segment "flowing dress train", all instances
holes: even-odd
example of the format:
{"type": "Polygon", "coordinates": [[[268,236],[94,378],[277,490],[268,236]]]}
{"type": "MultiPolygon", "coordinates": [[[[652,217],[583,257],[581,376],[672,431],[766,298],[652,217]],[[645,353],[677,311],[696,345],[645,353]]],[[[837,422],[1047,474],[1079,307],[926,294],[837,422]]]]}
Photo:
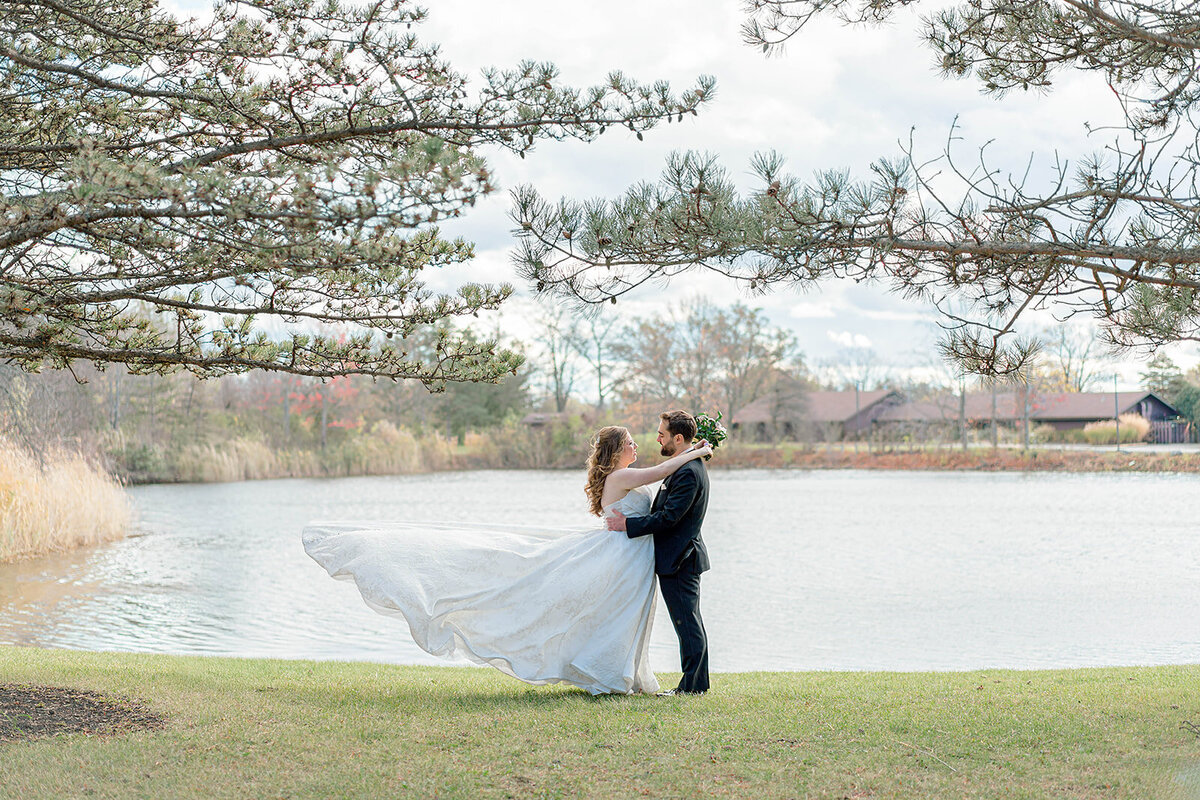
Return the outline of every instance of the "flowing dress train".
{"type": "MultiPolygon", "coordinates": [[[[630,539],[623,533],[604,530],[558,531],[490,525],[377,522],[312,523],[303,530],[304,550],[334,578],[354,581],[367,605],[380,613],[404,617],[415,642],[430,654],[466,659],[491,666],[530,684],[568,683],[594,694],[653,692],[659,687],[649,665],[649,641],[655,606],[653,537],[630,539]]],[[[638,517],[649,512],[652,494],[642,486],[604,509],[638,517]]]]}

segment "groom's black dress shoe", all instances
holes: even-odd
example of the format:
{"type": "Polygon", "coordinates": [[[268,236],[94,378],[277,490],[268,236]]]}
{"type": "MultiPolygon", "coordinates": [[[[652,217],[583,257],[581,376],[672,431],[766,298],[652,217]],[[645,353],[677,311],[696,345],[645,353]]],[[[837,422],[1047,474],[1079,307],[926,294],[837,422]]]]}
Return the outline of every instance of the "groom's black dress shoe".
{"type": "Polygon", "coordinates": [[[676,689],[669,690],[656,693],[656,696],[661,697],[690,696],[699,696],[705,694],[704,692],[693,692],[676,689]]]}

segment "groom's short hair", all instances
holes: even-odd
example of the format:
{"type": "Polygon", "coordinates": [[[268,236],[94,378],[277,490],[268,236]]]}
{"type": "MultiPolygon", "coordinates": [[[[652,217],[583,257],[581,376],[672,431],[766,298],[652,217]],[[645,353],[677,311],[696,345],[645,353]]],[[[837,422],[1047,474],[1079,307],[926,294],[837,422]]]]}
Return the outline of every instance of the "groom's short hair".
{"type": "Polygon", "coordinates": [[[691,441],[696,437],[697,427],[695,420],[691,414],[682,410],[673,410],[661,413],[660,417],[666,424],[667,431],[671,436],[682,435],[686,441],[691,441]]]}

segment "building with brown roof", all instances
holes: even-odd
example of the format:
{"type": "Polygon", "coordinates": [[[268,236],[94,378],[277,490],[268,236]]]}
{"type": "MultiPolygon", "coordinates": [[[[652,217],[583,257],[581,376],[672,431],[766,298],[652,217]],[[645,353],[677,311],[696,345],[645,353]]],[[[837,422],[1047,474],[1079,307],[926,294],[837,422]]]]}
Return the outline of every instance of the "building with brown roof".
{"type": "MultiPolygon", "coordinates": [[[[1181,416],[1176,409],[1151,392],[1134,392],[1040,393],[1004,392],[995,394],[993,412],[993,394],[986,392],[967,393],[964,413],[968,420],[975,423],[990,421],[994,417],[998,422],[1015,423],[1027,416],[1025,406],[1028,401],[1028,417],[1040,424],[1048,424],[1059,430],[1081,428],[1089,422],[1112,419],[1119,414],[1136,414],[1150,421],[1169,419],[1181,416]]],[[[880,422],[900,421],[927,422],[942,420],[958,420],[960,415],[960,401],[957,395],[948,394],[933,400],[898,404],[890,408],[878,418],[880,422]]]]}
{"type": "Polygon", "coordinates": [[[1173,423],[1181,416],[1175,408],[1150,391],[1122,392],[1041,393],[1032,392],[983,392],[967,393],[963,407],[958,395],[947,394],[932,400],[897,404],[875,418],[876,424],[894,429],[915,430],[943,425],[958,425],[961,414],[969,428],[983,428],[993,423],[1008,427],[1016,427],[1028,420],[1030,425],[1047,425],[1057,430],[1081,429],[1089,423],[1114,419],[1117,415],[1136,414],[1151,422],[1156,441],[1181,441],[1184,434],[1174,428],[1186,428],[1185,423],[1173,423]]]}
{"type": "Polygon", "coordinates": [[[756,400],[734,413],[730,426],[734,433],[755,441],[790,439],[805,441],[834,441],[861,436],[872,429],[874,419],[889,408],[902,402],[902,396],[894,390],[864,391],[797,391],[773,392],[756,400]]]}
{"type": "Polygon", "coordinates": [[[957,394],[948,394],[929,400],[908,402],[895,390],[860,392],[851,391],[776,392],[759,398],[733,414],[731,431],[753,441],[788,439],[804,441],[834,441],[861,438],[881,428],[894,434],[946,435],[960,424],[960,415],[971,429],[985,428],[992,424],[1015,429],[1028,421],[1030,425],[1046,425],[1058,430],[1081,428],[1092,422],[1113,419],[1116,415],[1136,414],[1151,422],[1154,441],[1179,442],[1192,435],[1176,409],[1151,392],[1032,393],[1014,392],[968,392],[964,404],[957,394]]]}

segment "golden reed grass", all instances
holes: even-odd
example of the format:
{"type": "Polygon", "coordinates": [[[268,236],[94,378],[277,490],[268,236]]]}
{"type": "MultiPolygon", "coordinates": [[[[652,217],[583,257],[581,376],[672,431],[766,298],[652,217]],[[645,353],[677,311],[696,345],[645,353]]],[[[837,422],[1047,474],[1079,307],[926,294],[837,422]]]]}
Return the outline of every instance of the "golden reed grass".
{"type": "Polygon", "coordinates": [[[225,482],[280,477],[289,477],[301,474],[307,465],[287,463],[286,454],[277,453],[260,440],[237,438],[218,444],[190,444],[185,446],[178,455],[174,464],[174,475],[177,480],[188,482],[225,482]]]}
{"type": "Polygon", "coordinates": [[[399,474],[409,474],[451,468],[455,458],[452,443],[444,437],[432,433],[419,437],[386,421],[375,423],[368,433],[331,446],[324,453],[319,450],[276,449],[259,439],[237,438],[214,444],[191,444],[184,446],[171,462],[171,478],[186,482],[223,482],[276,478],[399,474]]]}
{"type": "MultiPolygon", "coordinates": [[[[1120,428],[1120,443],[1128,443],[1145,441],[1151,429],[1151,423],[1140,415],[1134,414],[1123,414],[1119,416],[1120,428]]],[[[1082,428],[1085,441],[1092,444],[1109,444],[1116,443],[1117,437],[1117,422],[1113,420],[1106,420],[1088,423],[1082,428]]]]}
{"type": "Polygon", "coordinates": [[[76,454],[54,453],[41,462],[23,449],[0,438],[0,561],[76,548],[122,537],[130,524],[133,513],[128,497],[117,481],[100,468],[76,454]]]}

